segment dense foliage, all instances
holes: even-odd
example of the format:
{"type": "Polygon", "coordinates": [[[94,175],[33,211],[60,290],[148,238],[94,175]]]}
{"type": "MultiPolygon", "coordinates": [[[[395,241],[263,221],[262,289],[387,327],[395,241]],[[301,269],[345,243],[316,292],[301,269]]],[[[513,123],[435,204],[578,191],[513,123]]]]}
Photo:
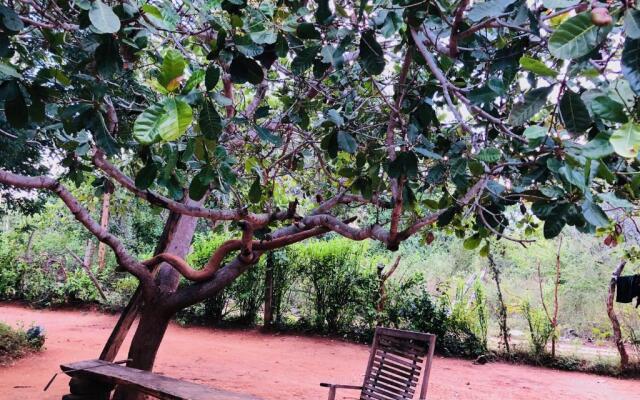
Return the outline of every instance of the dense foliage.
{"type": "MultiPolygon", "coordinates": [[[[602,208],[628,211],[639,192],[635,158],[640,141],[634,97],[640,90],[635,51],[639,13],[625,3],[593,8],[577,1],[531,3],[496,0],[470,5],[465,1],[451,4],[397,0],[352,2],[306,1],[255,2],[242,0],[185,3],[178,6],[165,2],[108,4],[100,0],[50,4],[51,11],[27,0],[2,9],[2,97],[7,137],[27,138],[36,146],[45,146],[61,156],[66,176],[78,183],[93,170],[86,165],[93,145],[112,155],[123,155],[140,188],[163,187],[169,196],[181,200],[185,186],[196,200],[212,188],[217,204],[272,209],[304,194],[311,196],[343,187],[368,199],[401,199],[408,211],[405,234],[382,239],[390,246],[414,231],[414,222],[436,209],[438,226],[450,224],[470,230],[470,247],[493,233],[502,234],[511,220],[535,225],[532,214],[544,221],[545,237],[555,237],[567,223],[585,232],[600,228],[620,235],[602,208]],[[506,216],[505,206],[527,200],[521,216],[506,216]],[[472,205],[475,216],[472,227],[461,216],[464,205],[472,205]],[[476,194],[462,201],[460,196],[479,183],[476,194]],[[318,172],[323,182],[307,179],[318,172]]],[[[3,166],[15,171],[37,160],[28,158],[3,160],[3,166]]],[[[17,138],[8,145],[22,146],[17,138]]]]}

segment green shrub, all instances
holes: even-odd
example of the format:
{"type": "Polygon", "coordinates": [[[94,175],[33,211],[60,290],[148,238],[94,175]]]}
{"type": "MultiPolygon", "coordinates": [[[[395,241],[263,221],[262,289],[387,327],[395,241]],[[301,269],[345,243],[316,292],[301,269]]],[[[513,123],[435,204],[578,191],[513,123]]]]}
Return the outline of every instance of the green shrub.
{"type": "Polygon", "coordinates": [[[0,323],[0,365],[10,360],[18,358],[23,356],[30,351],[38,351],[43,347],[45,338],[43,329],[37,326],[31,327],[26,331],[20,328],[14,329],[4,323],[0,323]]]}
{"type": "Polygon", "coordinates": [[[528,323],[531,349],[534,355],[538,357],[543,355],[545,351],[547,343],[551,336],[554,330],[544,311],[539,309],[532,309],[529,301],[524,301],[521,307],[523,315],[528,323]]]}
{"type": "MultiPolygon", "coordinates": [[[[412,330],[437,334],[436,348],[441,354],[468,357],[474,357],[486,353],[486,344],[476,334],[468,318],[462,316],[462,306],[456,305],[452,306],[446,295],[436,299],[423,288],[401,299],[401,305],[398,313],[400,320],[396,327],[412,330]]],[[[460,302],[456,304],[464,304],[460,302]]]]}
{"type": "Polygon", "coordinates": [[[315,329],[321,332],[342,332],[350,327],[358,316],[366,315],[375,317],[375,312],[371,315],[372,309],[377,288],[377,275],[372,267],[363,265],[363,256],[367,249],[366,243],[356,243],[344,238],[333,238],[335,239],[311,241],[302,245],[294,246],[295,251],[294,261],[312,300],[312,318],[315,329]]]}

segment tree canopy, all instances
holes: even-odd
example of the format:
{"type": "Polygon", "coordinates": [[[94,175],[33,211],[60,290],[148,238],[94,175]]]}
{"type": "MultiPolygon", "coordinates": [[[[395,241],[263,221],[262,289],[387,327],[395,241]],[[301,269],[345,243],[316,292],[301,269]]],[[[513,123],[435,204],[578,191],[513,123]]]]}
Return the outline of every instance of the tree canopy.
{"type": "Polygon", "coordinates": [[[263,252],[331,231],[354,240],[375,239],[391,250],[413,235],[422,235],[427,244],[436,229],[451,229],[467,237],[465,247],[487,253],[491,235],[527,243],[527,234],[542,224],[545,238],[553,238],[569,225],[583,232],[602,231],[614,242],[620,233],[618,222],[632,213],[640,190],[638,152],[640,148],[637,97],[640,93],[640,13],[631,1],[597,5],[573,0],[490,0],[485,2],[398,0],[300,0],[88,1],[13,0],[0,7],[0,100],[3,105],[0,115],[1,151],[15,155],[0,159],[0,183],[5,185],[4,197],[14,193],[5,187],[46,189],[57,194],[85,227],[114,250],[120,264],[143,281],[151,281],[150,266],[167,261],[196,284],[175,301],[181,306],[202,298],[252,264],[263,252]],[[81,183],[90,174],[113,182],[154,205],[181,214],[235,224],[239,237],[220,246],[204,269],[196,272],[181,259],[164,253],[141,263],[129,254],[118,238],[101,228],[63,185],[69,182],[81,183]],[[40,175],[49,164],[56,164],[55,176],[40,175]],[[225,256],[237,252],[238,256],[220,271],[225,256]]]}

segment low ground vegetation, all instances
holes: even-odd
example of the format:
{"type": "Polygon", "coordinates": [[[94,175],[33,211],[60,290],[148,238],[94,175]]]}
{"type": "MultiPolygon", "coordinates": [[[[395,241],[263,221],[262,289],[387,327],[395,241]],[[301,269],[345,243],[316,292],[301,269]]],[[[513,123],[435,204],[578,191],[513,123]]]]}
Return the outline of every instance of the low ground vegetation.
{"type": "Polygon", "coordinates": [[[15,328],[0,322],[0,365],[4,365],[14,360],[24,356],[30,352],[39,351],[43,348],[45,341],[44,329],[38,326],[33,326],[25,330],[21,327],[15,328]]]}

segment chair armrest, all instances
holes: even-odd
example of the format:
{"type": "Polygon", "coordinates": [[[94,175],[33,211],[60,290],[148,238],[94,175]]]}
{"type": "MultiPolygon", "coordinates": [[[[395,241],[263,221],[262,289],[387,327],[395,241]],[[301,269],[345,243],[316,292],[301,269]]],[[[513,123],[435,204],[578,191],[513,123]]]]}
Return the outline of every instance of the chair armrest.
{"type": "Polygon", "coordinates": [[[324,383],[320,383],[320,387],[325,387],[341,389],[349,389],[360,390],[364,388],[362,386],[350,385],[336,384],[324,383]]]}

